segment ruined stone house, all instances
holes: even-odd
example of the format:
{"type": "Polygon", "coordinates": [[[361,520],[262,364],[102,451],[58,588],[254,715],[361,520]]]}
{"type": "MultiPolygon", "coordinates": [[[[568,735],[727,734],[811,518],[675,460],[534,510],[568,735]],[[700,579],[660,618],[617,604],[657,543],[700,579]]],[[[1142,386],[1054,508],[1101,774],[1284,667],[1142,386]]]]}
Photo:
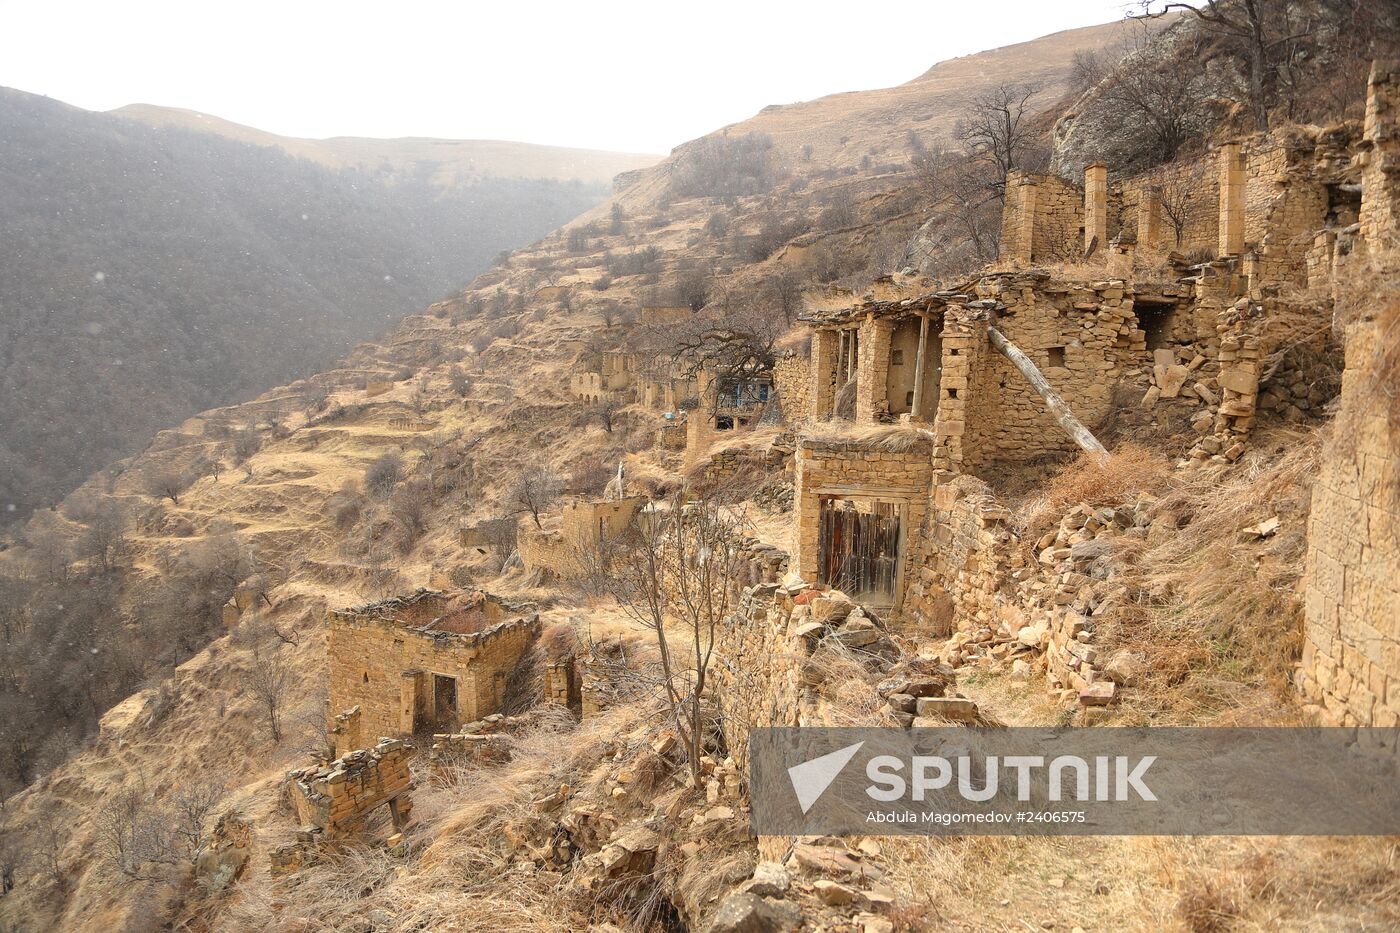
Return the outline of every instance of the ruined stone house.
{"type": "Polygon", "coordinates": [[[367,747],[380,738],[455,731],[462,725],[498,711],[505,699],[507,680],[540,631],[539,615],[526,607],[480,591],[453,597],[441,592],[420,590],[412,595],[330,612],[328,648],[330,683],[331,737],[337,754],[367,747]]]}
{"type": "Polygon", "coordinates": [[[626,403],[632,400],[634,381],[634,360],[631,354],[619,349],[588,354],[582,359],[570,375],[570,392],[576,397],[591,404],[610,402],[626,403]]]}
{"type": "MultiPolygon", "coordinates": [[[[1371,79],[1365,134],[1357,139],[1345,129],[1280,132],[1227,144],[1198,164],[1171,166],[1134,179],[1111,179],[1107,165],[1089,165],[1082,187],[1058,178],[1014,176],[1005,205],[1002,261],[978,277],[940,289],[921,281],[885,280],[857,301],[810,309],[801,318],[813,329],[804,411],[786,413],[801,429],[796,442],[794,569],[807,581],[838,587],[909,625],[934,630],[946,624],[947,593],[980,591],[966,576],[997,567],[942,560],[951,540],[993,541],[999,511],[982,491],[965,510],[940,492],[963,476],[994,478],[1002,467],[1075,450],[1051,397],[1083,428],[1125,405],[1183,405],[1199,438],[1185,462],[1231,461],[1245,450],[1262,387],[1288,346],[1330,339],[1330,305],[1321,298],[1340,263],[1395,234],[1396,69],[1379,63],[1371,79]],[[1073,281],[1040,266],[1070,259],[1100,266],[1103,278],[1073,281]],[[898,440],[879,425],[902,426],[898,440]]],[[[1345,649],[1348,593],[1320,568],[1311,578],[1330,590],[1311,604],[1309,615],[1326,613],[1328,634],[1315,625],[1309,661],[1350,671],[1312,679],[1315,695],[1337,708],[1376,707],[1354,684],[1373,681],[1379,645],[1395,636],[1367,634],[1372,650],[1345,649]],[[1362,699],[1339,699],[1338,682],[1362,699]]],[[[1050,629],[1078,644],[1083,626],[1046,619],[1050,629]]],[[[1313,564],[1326,569],[1338,555],[1319,552],[1313,564]]]]}
{"type": "Polygon", "coordinates": [[[527,573],[533,576],[563,578],[577,577],[587,569],[590,555],[595,554],[601,544],[622,534],[647,502],[646,496],[628,496],[621,498],[577,498],[564,504],[558,514],[547,518],[544,529],[523,524],[518,533],[518,547],[522,563],[527,573]]]}

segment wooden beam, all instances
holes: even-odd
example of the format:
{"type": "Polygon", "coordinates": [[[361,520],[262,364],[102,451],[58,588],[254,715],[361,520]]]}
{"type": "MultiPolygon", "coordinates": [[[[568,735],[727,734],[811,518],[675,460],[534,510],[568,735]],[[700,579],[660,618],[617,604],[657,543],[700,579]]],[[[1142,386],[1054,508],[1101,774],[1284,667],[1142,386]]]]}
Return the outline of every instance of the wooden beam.
{"type": "Polygon", "coordinates": [[[925,351],[929,327],[929,322],[927,314],[919,313],[920,327],[915,364],[916,369],[913,396],[913,403],[911,415],[914,419],[920,418],[923,392],[925,351]]]}
{"type": "Polygon", "coordinates": [[[1080,448],[1103,459],[1107,459],[1107,451],[1088,429],[1075,417],[1072,411],[1029,358],[994,327],[988,326],[988,335],[994,347],[1014,364],[1026,378],[1032,387],[1041,397],[1058,424],[1080,448]]]}

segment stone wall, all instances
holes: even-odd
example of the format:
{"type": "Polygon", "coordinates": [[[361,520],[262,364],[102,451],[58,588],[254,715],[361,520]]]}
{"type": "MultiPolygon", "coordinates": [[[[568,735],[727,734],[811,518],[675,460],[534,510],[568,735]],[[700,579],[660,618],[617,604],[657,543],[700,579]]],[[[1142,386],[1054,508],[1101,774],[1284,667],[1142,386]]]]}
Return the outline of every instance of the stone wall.
{"type": "Polygon", "coordinates": [[[1325,456],[1313,490],[1304,578],[1305,640],[1296,682],[1302,694],[1314,703],[1325,723],[1392,727],[1400,725],[1400,557],[1400,434],[1391,415],[1394,402],[1379,393],[1369,372],[1383,336],[1376,322],[1361,322],[1348,329],[1338,434],[1325,456]]]}
{"type": "Polygon", "coordinates": [[[1394,247],[1393,239],[1400,233],[1400,61],[1378,61],[1373,63],[1369,82],[1366,109],[1363,150],[1361,155],[1363,194],[1359,219],[1361,237],[1376,248],[1394,247]]]}
{"type": "Polygon", "coordinates": [[[960,462],[965,469],[1000,461],[1020,461],[1071,449],[1072,443],[1047,410],[1042,399],[1010,361],[989,347],[984,324],[993,315],[998,329],[1033,361],[1081,421],[1092,425],[1110,411],[1114,385],[1121,379],[1125,363],[1140,359],[1142,339],[1129,290],[1122,282],[1060,283],[1032,274],[1007,274],[982,278],[977,287],[978,301],[948,312],[943,338],[945,388],[935,429],[942,456],[954,467],[960,462]],[[968,381],[964,389],[956,385],[963,377],[968,381]]]}
{"type": "Polygon", "coordinates": [[[932,478],[929,444],[916,440],[904,450],[883,449],[877,444],[856,440],[829,440],[804,437],[799,439],[795,456],[796,466],[795,493],[797,525],[792,566],[804,582],[817,582],[821,501],[827,497],[876,499],[898,503],[902,507],[900,547],[903,555],[900,571],[900,582],[907,582],[914,543],[922,526],[932,478]]]}
{"type": "Polygon", "coordinates": [[[557,524],[543,529],[524,523],[518,534],[518,551],[527,573],[534,574],[544,572],[563,578],[575,577],[586,570],[587,555],[596,550],[602,541],[620,535],[647,501],[644,496],[633,496],[620,499],[578,499],[563,505],[557,524]]]}
{"type": "Polygon", "coordinates": [[[1182,254],[1203,253],[1214,256],[1219,240],[1219,198],[1217,173],[1201,162],[1185,162],[1163,166],[1115,185],[1119,193],[1120,212],[1117,219],[1121,228],[1135,230],[1138,250],[1145,258],[1154,253],[1178,252],[1182,254]]]}
{"type": "Polygon", "coordinates": [[[1054,175],[1041,175],[1016,171],[1008,175],[1006,200],[1003,210],[1002,234],[1000,254],[1002,258],[1037,263],[1068,261],[1081,256],[1084,225],[1084,196],[1080,188],[1054,175]]]}
{"type": "MultiPolygon", "coordinates": [[[[336,713],[360,708],[354,732],[360,742],[385,736],[400,736],[412,733],[415,718],[423,718],[422,697],[432,692],[432,674],[456,678],[457,722],[469,722],[496,711],[504,699],[506,680],[523,653],[540,633],[539,614],[501,620],[498,616],[518,608],[495,603],[493,608],[483,608],[472,633],[426,629],[448,606],[443,594],[421,593],[409,598],[329,613],[328,634],[331,710],[336,713]]],[[[345,746],[336,738],[337,751],[345,746]]],[[[340,727],[338,718],[331,729],[340,727]]]]}
{"type": "Polygon", "coordinates": [[[407,821],[411,807],[410,791],[412,784],[407,751],[401,742],[385,738],[372,748],[353,751],[326,765],[291,771],[288,775],[291,798],[301,826],[320,831],[326,838],[360,832],[368,816],[381,806],[388,804],[392,807],[395,827],[400,828],[407,821]]]}
{"type": "Polygon", "coordinates": [[[789,352],[775,362],[773,372],[773,383],[777,391],[785,421],[794,425],[805,422],[811,415],[811,377],[808,357],[789,352]]]}

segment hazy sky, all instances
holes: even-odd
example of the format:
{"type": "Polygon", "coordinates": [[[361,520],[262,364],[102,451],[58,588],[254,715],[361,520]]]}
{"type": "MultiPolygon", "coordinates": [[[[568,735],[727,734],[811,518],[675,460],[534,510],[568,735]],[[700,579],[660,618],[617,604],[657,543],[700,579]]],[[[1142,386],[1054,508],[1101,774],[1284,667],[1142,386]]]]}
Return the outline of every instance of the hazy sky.
{"type": "Polygon", "coordinates": [[[463,2],[323,0],[144,2],[140,0],[0,0],[0,83],[98,111],[140,101],[189,108],[286,135],[317,137],[340,135],[490,138],[657,153],[774,104],[902,83],[941,60],[1123,16],[1124,0],[963,0],[803,2],[666,2],[463,2]]]}

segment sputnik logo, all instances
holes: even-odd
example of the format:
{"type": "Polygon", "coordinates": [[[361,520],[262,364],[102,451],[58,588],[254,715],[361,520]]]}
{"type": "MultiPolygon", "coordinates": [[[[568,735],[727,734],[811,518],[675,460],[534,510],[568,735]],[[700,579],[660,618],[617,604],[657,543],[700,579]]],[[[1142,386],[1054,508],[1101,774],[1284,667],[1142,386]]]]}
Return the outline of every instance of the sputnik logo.
{"type": "Polygon", "coordinates": [[[803,814],[805,816],[863,745],[863,741],[788,768],[788,774],[803,814]]]}

